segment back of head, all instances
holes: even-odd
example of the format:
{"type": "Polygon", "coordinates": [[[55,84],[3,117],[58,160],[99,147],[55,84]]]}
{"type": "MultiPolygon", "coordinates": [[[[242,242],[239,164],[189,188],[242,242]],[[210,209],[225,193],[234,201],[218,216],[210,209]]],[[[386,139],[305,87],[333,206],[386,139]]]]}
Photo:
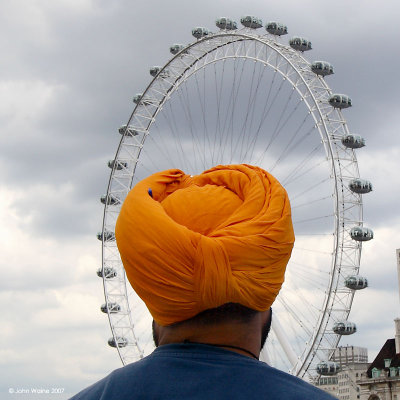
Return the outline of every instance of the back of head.
{"type": "Polygon", "coordinates": [[[292,250],[294,238],[289,201],[286,192],[275,178],[260,168],[247,165],[216,166],[197,176],[189,176],[178,170],[169,170],[155,174],[138,183],[128,195],[124,203],[116,225],[116,239],[127,276],[133,288],[146,304],[155,321],[160,325],[170,325],[196,317],[199,323],[206,323],[230,316],[234,318],[251,318],[252,313],[269,309],[279,291],[284,279],[284,272],[292,250]]]}
{"type": "Polygon", "coordinates": [[[170,325],[170,327],[180,327],[184,325],[190,325],[197,328],[208,327],[212,325],[218,325],[226,323],[243,324],[248,324],[256,315],[258,311],[249,308],[237,303],[227,303],[215,308],[205,310],[189,319],[170,325]]]}

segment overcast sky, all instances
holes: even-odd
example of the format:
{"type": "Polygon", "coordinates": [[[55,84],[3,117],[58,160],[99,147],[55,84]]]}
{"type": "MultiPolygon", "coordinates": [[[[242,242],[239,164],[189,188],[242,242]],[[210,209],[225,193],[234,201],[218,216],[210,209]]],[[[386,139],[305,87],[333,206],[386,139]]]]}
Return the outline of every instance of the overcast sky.
{"type": "Polygon", "coordinates": [[[316,0],[271,2],[248,0],[244,9],[242,0],[197,2],[124,0],[3,0],[0,4],[0,39],[2,54],[0,58],[0,120],[2,132],[0,137],[1,259],[0,302],[3,306],[0,328],[0,398],[29,399],[29,395],[7,395],[9,388],[65,388],[65,394],[57,397],[61,400],[99,379],[120,365],[117,352],[105,345],[110,333],[106,316],[98,311],[103,299],[102,281],[95,274],[101,263],[101,245],[94,236],[101,227],[103,209],[98,198],[105,192],[109,171],[105,163],[114,156],[119,140],[117,128],[127,120],[132,110],[132,95],[143,90],[150,80],[148,68],[153,65],[162,65],[170,58],[169,47],[172,43],[192,41],[191,28],[202,25],[216,31],[214,23],[216,17],[227,16],[239,21],[243,14],[255,15],[265,20],[276,20],[287,24],[291,35],[303,35],[312,41],[314,50],[306,57],[331,61],[336,68],[328,83],[334,90],[350,94],[355,105],[346,115],[351,130],[366,137],[367,146],[357,153],[361,176],[372,181],[375,190],[364,198],[364,214],[366,225],[375,231],[375,239],[363,246],[361,272],[370,280],[370,288],[357,294],[350,318],[358,323],[359,332],[340,343],[368,346],[371,360],[388,337],[394,337],[394,318],[400,316],[395,256],[400,228],[399,207],[400,107],[399,84],[398,19],[400,5],[394,0],[382,1],[379,8],[362,0],[326,2],[316,0]]]}

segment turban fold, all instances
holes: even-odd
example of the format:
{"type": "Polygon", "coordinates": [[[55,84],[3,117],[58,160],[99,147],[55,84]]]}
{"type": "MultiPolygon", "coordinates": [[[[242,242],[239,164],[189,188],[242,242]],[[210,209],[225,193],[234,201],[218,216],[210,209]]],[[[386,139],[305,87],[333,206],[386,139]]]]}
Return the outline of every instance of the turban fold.
{"type": "Polygon", "coordinates": [[[116,226],[116,238],[119,251],[129,280],[133,288],[146,304],[155,321],[164,326],[188,319],[207,309],[214,308],[230,302],[238,303],[255,310],[264,311],[270,307],[278,293],[283,282],[285,269],[290,256],[294,241],[290,204],[286,191],[273,176],[258,167],[243,164],[214,167],[196,176],[190,176],[175,168],[154,174],[138,183],[129,193],[121,209],[116,226]]]}

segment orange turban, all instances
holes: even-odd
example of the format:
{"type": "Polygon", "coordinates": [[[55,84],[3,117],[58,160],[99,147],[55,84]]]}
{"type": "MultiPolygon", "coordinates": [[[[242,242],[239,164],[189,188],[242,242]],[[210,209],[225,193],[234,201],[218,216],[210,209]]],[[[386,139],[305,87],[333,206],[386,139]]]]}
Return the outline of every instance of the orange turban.
{"type": "Polygon", "coordinates": [[[260,168],[248,165],[216,166],[197,176],[190,176],[177,169],[156,173],[138,183],[129,193],[122,207],[116,226],[117,243],[127,276],[133,288],[146,304],[155,321],[165,326],[191,318],[200,312],[230,302],[239,303],[252,309],[264,311],[270,307],[278,293],[283,282],[285,269],[290,256],[294,241],[290,204],[286,191],[273,176],[260,168]]]}

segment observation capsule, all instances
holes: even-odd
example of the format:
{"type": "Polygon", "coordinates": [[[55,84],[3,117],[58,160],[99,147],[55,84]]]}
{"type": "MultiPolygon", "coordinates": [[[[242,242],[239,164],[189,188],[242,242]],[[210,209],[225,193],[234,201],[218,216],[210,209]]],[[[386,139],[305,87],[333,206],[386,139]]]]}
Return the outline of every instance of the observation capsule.
{"type": "Polygon", "coordinates": [[[136,104],[139,104],[141,100],[143,95],[142,93],[140,93],[136,94],[133,98],[133,102],[136,104]]]}
{"type": "Polygon", "coordinates": [[[112,302],[110,303],[106,303],[102,304],[100,308],[103,313],[117,313],[121,310],[121,306],[119,304],[112,302]]]}
{"type": "Polygon", "coordinates": [[[337,108],[342,109],[347,108],[352,106],[352,102],[349,96],[342,94],[333,94],[329,99],[329,104],[335,108],[337,108]]]}
{"type": "Polygon", "coordinates": [[[118,130],[121,135],[127,134],[125,135],[128,136],[137,136],[138,134],[138,132],[132,127],[134,126],[128,125],[122,125],[118,130]]]}
{"type": "Polygon", "coordinates": [[[218,18],[215,23],[217,27],[223,30],[235,30],[237,29],[237,25],[236,21],[234,21],[228,18],[222,17],[220,18],[218,18]]]}
{"type": "Polygon", "coordinates": [[[169,73],[167,69],[162,70],[162,67],[158,66],[152,66],[149,71],[151,76],[155,77],[156,76],[159,74],[161,75],[159,76],[164,78],[169,76],[169,73]]]}
{"type": "Polygon", "coordinates": [[[347,277],[346,276],[344,283],[347,288],[354,290],[360,290],[368,287],[368,282],[367,278],[364,277],[359,275],[352,275],[347,277]]]}
{"type": "Polygon", "coordinates": [[[371,229],[363,227],[358,226],[351,228],[350,235],[353,240],[360,241],[368,241],[372,239],[373,239],[373,232],[371,229]]]}
{"type": "MultiPolygon", "coordinates": [[[[104,267],[104,277],[107,279],[111,279],[117,276],[117,273],[115,269],[110,267],[104,267]]],[[[103,269],[101,268],[96,271],[97,275],[102,278],[103,276],[103,269]]]]}
{"type": "Polygon", "coordinates": [[[107,202],[107,205],[116,205],[120,203],[120,199],[119,198],[114,196],[110,194],[107,198],[107,195],[102,195],[100,199],[101,203],[105,205],[107,202]]]}
{"type": "Polygon", "coordinates": [[[245,16],[241,17],[240,21],[242,25],[248,28],[255,29],[261,28],[263,24],[261,19],[254,16],[245,16]]]}
{"type": "Polygon", "coordinates": [[[342,144],[346,147],[354,149],[356,148],[360,148],[365,146],[365,139],[359,135],[349,134],[344,136],[343,136],[341,140],[342,144]]]}
{"type": "Polygon", "coordinates": [[[115,338],[113,337],[108,340],[109,347],[110,346],[116,348],[116,347],[123,348],[121,347],[126,347],[128,343],[128,340],[124,337],[118,336],[115,338]]]}
{"type": "Polygon", "coordinates": [[[265,26],[266,31],[270,33],[271,34],[278,36],[285,35],[288,33],[287,28],[287,26],[280,23],[274,22],[267,22],[265,26]]]}
{"type": "Polygon", "coordinates": [[[115,165],[115,169],[117,170],[121,170],[128,167],[128,163],[126,162],[114,160],[109,160],[107,164],[110,169],[113,169],[115,165]]]}
{"type": "Polygon", "coordinates": [[[329,63],[324,61],[316,61],[312,63],[311,68],[312,72],[313,72],[318,75],[325,76],[329,75],[334,74],[334,69],[332,65],[332,64],[329,63]]]}
{"type": "Polygon", "coordinates": [[[208,29],[204,27],[196,27],[192,29],[192,34],[195,38],[200,39],[203,37],[208,36],[210,33],[208,29]]]}
{"type": "Polygon", "coordinates": [[[301,37],[292,37],[289,41],[289,45],[294,49],[302,52],[307,51],[312,49],[312,46],[311,41],[301,37]]]}
{"type": "Polygon", "coordinates": [[[185,46],[181,44],[173,44],[170,48],[170,52],[174,55],[178,54],[181,51],[185,48],[185,46]]]}
{"type": "Polygon", "coordinates": [[[358,331],[357,330],[356,326],[354,323],[347,321],[339,321],[334,324],[332,329],[336,334],[343,335],[349,335],[353,334],[358,331]]]}
{"type": "Polygon", "coordinates": [[[104,237],[104,241],[113,241],[115,240],[115,236],[114,232],[113,232],[106,230],[105,230],[103,236],[103,232],[98,232],[97,235],[97,239],[101,241],[103,241],[103,237],[104,237]]]}
{"type": "Polygon", "coordinates": [[[143,98],[143,94],[142,93],[138,93],[133,97],[133,101],[135,104],[139,104],[147,106],[148,105],[152,104],[152,101],[148,99],[143,98]]]}
{"type": "Polygon", "coordinates": [[[348,185],[350,190],[354,192],[359,194],[363,194],[368,193],[372,191],[372,184],[370,181],[357,178],[351,180],[348,185]]]}
{"type": "Polygon", "coordinates": [[[340,364],[337,363],[332,361],[325,361],[318,363],[316,368],[317,372],[321,375],[325,375],[332,376],[337,374],[340,370],[340,364]]]}

